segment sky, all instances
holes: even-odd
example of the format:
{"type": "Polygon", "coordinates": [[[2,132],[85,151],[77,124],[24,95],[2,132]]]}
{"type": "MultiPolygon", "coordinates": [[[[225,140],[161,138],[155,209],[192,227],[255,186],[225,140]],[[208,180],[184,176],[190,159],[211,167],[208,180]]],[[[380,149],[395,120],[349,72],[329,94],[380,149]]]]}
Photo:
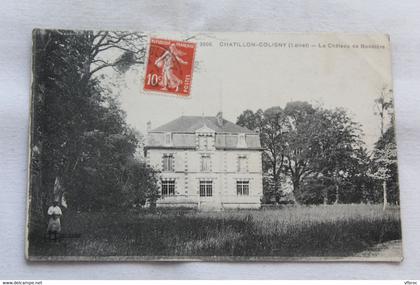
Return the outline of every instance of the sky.
{"type": "Polygon", "coordinates": [[[201,33],[197,34],[153,34],[152,36],[165,39],[181,40],[192,37],[197,44],[190,98],[180,98],[174,95],[166,95],[143,91],[144,73],[144,66],[137,66],[121,76],[109,69],[106,73],[108,80],[114,83],[113,92],[118,94],[122,109],[126,111],[128,124],[145,134],[147,121],[151,121],[153,129],[182,115],[213,116],[222,111],[225,119],[235,122],[237,117],[245,110],[266,109],[273,106],[284,107],[289,101],[305,101],[328,108],[342,107],[346,109],[354,121],[361,123],[367,146],[370,150],[380,135],[379,119],[374,113],[374,101],[379,95],[384,86],[392,88],[391,66],[388,38],[383,35],[372,35],[368,36],[337,34],[278,34],[256,33],[201,33]],[[211,44],[203,47],[202,43],[211,44]]]}

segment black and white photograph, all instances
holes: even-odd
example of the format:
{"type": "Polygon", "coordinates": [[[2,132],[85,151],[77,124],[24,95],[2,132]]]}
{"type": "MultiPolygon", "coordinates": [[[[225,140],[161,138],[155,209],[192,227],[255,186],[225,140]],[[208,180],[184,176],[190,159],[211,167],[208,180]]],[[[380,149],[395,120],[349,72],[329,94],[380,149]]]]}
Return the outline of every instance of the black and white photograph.
{"type": "Polygon", "coordinates": [[[394,100],[389,35],[379,34],[311,33],[290,34],[272,33],[158,33],[127,31],[57,30],[34,29],[32,36],[32,84],[26,238],[26,258],[31,261],[366,261],[399,262],[403,260],[394,100]]]}

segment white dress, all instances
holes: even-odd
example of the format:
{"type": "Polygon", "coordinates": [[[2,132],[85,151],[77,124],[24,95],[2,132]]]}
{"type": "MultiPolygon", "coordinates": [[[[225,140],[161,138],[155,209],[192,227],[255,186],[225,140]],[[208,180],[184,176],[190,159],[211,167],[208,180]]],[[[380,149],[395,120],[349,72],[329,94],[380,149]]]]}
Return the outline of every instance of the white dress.
{"type": "Polygon", "coordinates": [[[61,231],[61,227],[60,218],[62,214],[62,213],[61,209],[57,206],[50,206],[48,210],[48,215],[50,216],[48,224],[48,232],[59,232],[61,231]]]}

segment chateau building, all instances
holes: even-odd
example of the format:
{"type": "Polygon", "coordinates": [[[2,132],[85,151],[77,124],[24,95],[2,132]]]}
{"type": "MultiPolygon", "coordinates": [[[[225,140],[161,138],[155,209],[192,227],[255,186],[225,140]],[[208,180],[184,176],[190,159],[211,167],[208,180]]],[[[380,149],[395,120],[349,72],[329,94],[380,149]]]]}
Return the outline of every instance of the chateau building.
{"type": "Polygon", "coordinates": [[[221,112],[214,117],[190,116],[182,116],[164,125],[148,131],[145,149],[145,154],[149,165],[161,171],[160,178],[160,185],[161,197],[157,202],[157,207],[189,207],[207,210],[219,210],[229,208],[259,208],[262,195],[262,150],[258,133],[223,119],[221,112]]]}

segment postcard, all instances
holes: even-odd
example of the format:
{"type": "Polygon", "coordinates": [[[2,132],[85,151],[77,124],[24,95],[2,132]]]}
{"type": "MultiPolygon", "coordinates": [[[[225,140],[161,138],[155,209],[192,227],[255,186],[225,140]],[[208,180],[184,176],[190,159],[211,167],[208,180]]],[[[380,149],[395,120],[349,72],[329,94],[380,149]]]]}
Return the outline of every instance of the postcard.
{"type": "Polygon", "coordinates": [[[394,104],[391,68],[391,46],[389,36],[381,34],[356,34],[330,33],[310,34],[181,32],[177,33],[159,33],[124,31],[83,31],[34,29],[33,36],[32,87],[29,156],[28,205],[26,237],[26,258],[31,261],[378,261],[401,262],[402,246],[394,104]]]}

